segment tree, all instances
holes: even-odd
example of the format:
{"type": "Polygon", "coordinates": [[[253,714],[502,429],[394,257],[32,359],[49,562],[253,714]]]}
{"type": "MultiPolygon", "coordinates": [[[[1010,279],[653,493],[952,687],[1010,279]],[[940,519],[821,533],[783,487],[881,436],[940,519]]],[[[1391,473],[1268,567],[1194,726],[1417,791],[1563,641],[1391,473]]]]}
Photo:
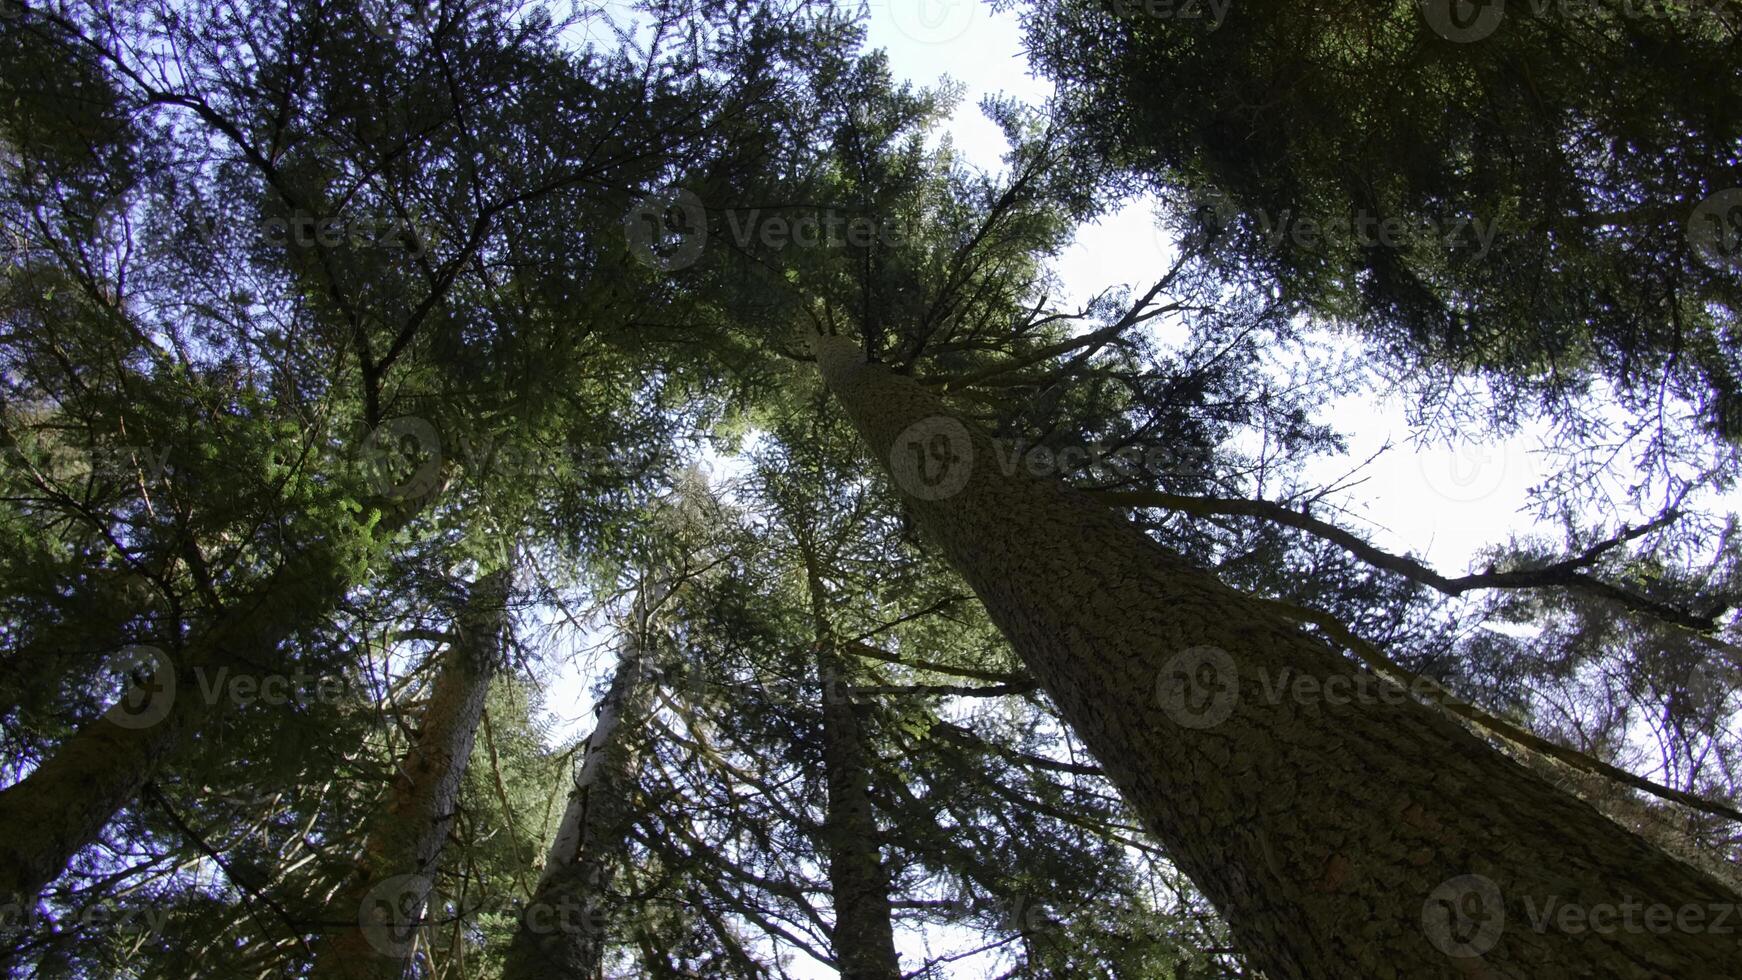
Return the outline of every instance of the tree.
{"type": "MultiPolygon", "coordinates": [[[[1274,422],[1285,453],[1297,453],[1332,441],[1286,399],[1237,398],[1221,412],[1204,411],[1206,385],[1225,384],[1235,390],[1251,381],[1203,370],[1171,371],[1136,334],[1138,327],[1169,313],[1216,318],[1233,307],[1241,330],[1267,329],[1286,338],[1287,304],[1268,304],[1238,292],[1232,302],[1217,302],[1226,285],[1192,270],[1192,257],[1136,300],[1125,304],[1109,297],[1077,316],[1046,307],[1041,259],[1056,246],[1071,217],[1089,208],[1079,177],[1096,172],[1062,150],[1069,137],[1011,106],[991,107],[1011,137],[1010,174],[1001,180],[979,179],[952,169],[946,158],[930,173],[911,136],[926,120],[925,102],[879,87],[877,60],[869,59],[830,75],[862,101],[830,111],[822,161],[793,180],[804,192],[877,205],[883,214],[919,214],[919,234],[893,249],[884,243],[794,255],[768,250],[746,258],[782,271],[769,290],[783,295],[784,306],[756,310],[751,322],[806,323],[817,333],[852,332],[863,357],[885,360],[896,375],[912,374],[921,386],[959,396],[970,413],[996,433],[1034,429],[1068,439],[1107,430],[1124,439],[1160,438],[1175,458],[1203,463],[1185,473],[1149,474],[1112,481],[1139,485],[1153,479],[1208,488],[1221,480],[1218,435],[1244,422],[1274,422]],[[1072,336],[1062,326],[1086,315],[1099,319],[1092,330],[1072,336]],[[1183,291],[1213,298],[1208,301],[1168,300],[1183,291]]],[[[1391,677],[1411,681],[1333,616],[1269,601],[1245,603],[1177,557],[1168,559],[1120,519],[1087,507],[1033,504],[1035,520],[1023,521],[1018,491],[976,499],[945,552],[975,588],[1068,719],[1104,761],[1117,754],[1129,765],[1165,766],[1169,761],[1144,724],[1158,709],[1152,693],[1170,656],[1192,656],[1205,637],[1221,637],[1218,649],[1232,645],[1224,623],[1249,617],[1286,655],[1271,651],[1251,666],[1242,682],[1262,690],[1253,673],[1288,687],[1286,670],[1311,675],[1308,687],[1341,669],[1341,682],[1367,688],[1378,679],[1336,657],[1325,642],[1300,632],[1304,621],[1391,677]],[[1181,620],[1148,622],[1132,610],[1124,621],[1133,635],[1109,636],[1107,625],[1080,617],[1116,621],[1112,610],[1074,593],[1075,611],[1059,607],[1057,585],[1094,574],[1114,556],[1118,579],[1139,583],[1124,586],[1129,604],[1151,605],[1193,583],[1218,610],[1175,609],[1181,620]],[[1092,635],[1130,648],[1112,675],[1093,680],[1098,705],[1082,697],[1084,681],[1059,664],[1057,646],[1092,635]],[[1057,543],[1048,552],[1032,542],[1062,528],[1105,546],[1097,552],[1057,543]],[[1172,647],[1164,651],[1133,638],[1145,630],[1172,647]],[[1055,619],[1036,621],[1022,609],[1050,610],[1055,619]],[[1044,566],[1049,574],[1033,578],[1010,571],[1044,566]],[[1041,645],[1048,643],[1049,669],[1040,667],[1041,645]],[[1088,738],[1088,724],[1111,729],[1088,738]]],[[[1396,692],[1381,686],[1383,700],[1363,725],[1329,726],[1315,738],[1364,742],[1358,752],[1401,765],[1394,741],[1431,736],[1469,756],[1500,785],[1555,812],[1578,813],[1581,825],[1631,859],[1660,868],[1692,894],[1727,895],[1717,883],[1683,868],[1522,771],[1438,712],[1422,706],[1389,704],[1396,692]]],[[[971,454],[986,469],[1003,451],[981,435],[969,450],[953,428],[961,416],[896,445],[901,426],[883,432],[892,410],[904,426],[926,417],[904,409],[913,396],[905,386],[878,384],[844,399],[875,457],[912,479],[902,488],[910,497],[954,494],[952,461],[971,454]]],[[[1270,907],[1300,898],[1266,898],[1253,882],[1264,880],[1256,862],[1242,880],[1204,888],[1230,916],[1237,936],[1271,972],[1331,970],[1330,928],[1313,940],[1307,931],[1282,940],[1278,933],[1246,935],[1228,901],[1262,902],[1261,929],[1285,929],[1270,907]]],[[[1203,809],[1169,811],[1152,778],[1129,771],[1115,780],[1194,878],[1239,866],[1233,854],[1170,836],[1172,823],[1204,821],[1203,809]]],[[[1304,850],[1291,858],[1322,877],[1329,866],[1333,887],[1345,886],[1330,826],[1271,814],[1277,823],[1248,854],[1255,862],[1275,853],[1274,838],[1291,835],[1304,850]]],[[[1358,952],[1380,963],[1407,951],[1425,969],[1451,968],[1419,926],[1420,907],[1388,909],[1395,917],[1384,940],[1358,952]]],[[[1275,757],[1240,759],[1240,773],[1250,761],[1264,777],[1323,766],[1304,731],[1318,727],[1309,705],[1281,712],[1305,727],[1261,749],[1275,757]]],[[[1255,807],[1267,787],[1241,789],[1220,769],[1203,774],[1215,788],[1191,786],[1213,796],[1252,792],[1255,807]]],[[[1441,883],[1460,876],[1424,848],[1416,854],[1439,875],[1420,883],[1423,903],[1441,883]]],[[[1446,705],[1492,734],[1530,740],[1465,704],[1446,705]]],[[[1551,849],[1561,845],[1520,826],[1497,830],[1551,849]]],[[[1358,814],[1376,812],[1362,806],[1337,818],[1359,834],[1358,814]]],[[[1593,882],[1628,871],[1588,864],[1593,882]]],[[[935,522],[916,507],[915,524],[942,538],[935,522]]],[[[1532,585],[1555,586],[1553,571],[1542,570],[1532,585]]],[[[1472,826],[1467,848],[1489,839],[1472,826]]],[[[1251,816],[1223,812],[1226,827],[1251,816]]],[[[1403,881],[1424,870],[1385,871],[1403,881]]],[[[1484,579],[1484,585],[1525,584],[1521,580],[1484,579]]],[[[946,416],[941,402],[929,402],[930,415],[946,416]]],[[[1407,787],[1411,780],[1380,781],[1382,786],[1407,787]]],[[[1516,917],[1521,907],[1516,889],[1509,892],[1516,917]]],[[[1345,777],[1365,785],[1367,776],[1345,772],[1345,777]]],[[[1441,799],[1445,806],[1458,802],[1455,792],[1441,799]]],[[[1275,584],[1281,568],[1261,578],[1275,584]]],[[[1581,567],[1576,556],[1562,570],[1581,567]]],[[[1341,712],[1361,712],[1344,702],[1341,712]]],[[[1553,748],[1538,740],[1532,750],[1553,748]]]]}
{"type": "Polygon", "coordinates": [[[489,570],[470,585],[419,722],[419,728],[392,784],[369,820],[363,851],[346,886],[333,896],[332,909],[359,909],[359,925],[330,932],[317,955],[313,976],[339,978],[400,976],[403,964],[388,955],[414,932],[428,902],[434,873],[457,812],[460,793],[493,676],[502,668],[512,577],[511,565],[489,570]]]}
{"type": "MultiPolygon", "coordinates": [[[[1708,497],[1737,473],[1721,450],[1733,292],[1639,195],[1703,193],[1732,126],[1727,104],[1677,90],[1665,120],[1574,85],[1590,75],[1540,23],[1456,56],[1386,10],[1303,24],[1301,12],[1248,12],[1212,41],[1090,5],[1042,4],[1031,19],[1038,61],[1062,80],[1058,113],[991,98],[983,107],[1011,144],[1001,172],[976,172],[935,136],[955,94],[896,85],[854,19],[824,5],[646,1],[620,20],[477,0],[433,7],[274,2],[165,13],[149,3],[0,4],[0,211],[9,245],[0,295],[0,551],[0,699],[6,756],[0,811],[24,827],[0,852],[0,879],[65,928],[8,930],[0,958],[42,976],[308,973],[789,977],[800,955],[854,977],[938,973],[975,961],[1016,976],[1377,975],[1717,972],[1717,934],[1569,933],[1561,909],[1690,909],[1730,901],[1737,777],[1737,533],[1708,497]],[[1539,499],[1562,533],[1495,542],[1465,574],[1378,545],[1305,469],[1343,444],[1318,407],[1385,359],[1423,366],[1421,410],[1474,376],[1547,405],[1569,457],[1539,499]],[[1155,280],[1063,307],[1049,263],[1079,225],[1140,184],[1209,209],[1155,280]],[[599,635],[613,638],[597,729],[578,747],[541,739],[536,679],[599,635]],[[1437,238],[1303,245],[1297,220],[1337,221],[1518,220],[1537,238],[1487,242],[1505,268],[1437,238]],[[1323,130],[1291,160],[1242,154],[1217,121],[1277,67],[1294,73],[1281,99],[1323,130]],[[1523,54],[1551,67],[1536,102],[1481,112],[1455,65],[1509,80],[1523,54]],[[1590,506],[1610,424],[1639,457],[1627,513],[1590,506]],[[1472,142],[1372,83],[1402,55],[1408,86],[1452,99],[1472,142]],[[705,447],[746,456],[750,474],[708,496],[678,471],[705,447]],[[1134,91],[1156,64],[1208,67],[1193,106],[1134,91]],[[174,915],[145,933],[101,929],[85,914],[121,900],[174,915]],[[303,673],[344,686],[337,699],[243,697],[303,673]],[[1396,132],[1447,136],[1441,160],[1362,144],[1396,132]],[[516,618],[494,600],[505,541],[518,541],[516,618]],[[1104,30],[1111,59],[1091,63],[1059,26],[1104,30]],[[1619,140],[1612,167],[1586,174],[1585,137],[1619,140]],[[1367,343],[1319,343],[1323,322],[1356,324],[1367,343]],[[1081,111],[1101,94],[1134,95],[1105,123],[1081,111]],[[128,735],[129,707],[167,716],[128,735]],[[123,698],[89,681],[119,666],[123,698]],[[1636,153],[1676,156],[1658,175],[1636,153]]],[[[1566,35],[1721,67],[1724,39],[1679,11],[1643,26],[1581,13],[1566,35]]]]}
{"type": "MultiPolygon", "coordinates": [[[[71,273],[76,292],[22,291],[18,322],[54,323],[68,302],[81,304],[115,340],[117,373],[117,389],[131,381],[140,358],[176,383],[179,369],[228,394],[249,369],[281,380],[252,390],[267,441],[227,465],[245,472],[295,459],[282,483],[306,495],[286,501],[272,488],[251,504],[306,521],[311,542],[297,564],[237,585],[240,623],[222,619],[227,595],[197,595],[216,623],[187,657],[171,642],[184,686],[198,674],[261,662],[306,618],[334,605],[376,566],[379,532],[397,530],[417,512],[355,514],[360,499],[403,498],[426,504],[443,475],[440,448],[487,449],[505,427],[534,452],[565,450],[603,430],[619,440],[658,410],[618,411],[636,393],[595,384],[602,401],[516,398],[522,387],[561,386],[618,354],[595,334],[632,298],[634,274],[590,279],[599,268],[631,267],[626,242],[589,232],[601,224],[617,231],[633,185],[727,124],[744,125],[761,73],[748,64],[710,99],[698,77],[703,38],[693,33],[639,62],[629,53],[569,58],[547,44],[564,26],[541,16],[515,26],[505,8],[479,3],[387,39],[357,9],[337,21],[298,4],[287,33],[271,26],[271,6],[119,22],[92,8],[29,12],[18,28],[32,57],[56,50],[107,84],[122,106],[173,117],[138,135],[146,175],[108,174],[109,205],[77,181],[44,206],[35,181],[21,184],[21,207],[37,207],[38,235],[59,249],[28,271],[45,280],[71,273]],[[334,429],[308,425],[339,407],[363,426],[367,448],[415,437],[423,454],[402,474],[349,472],[350,486],[310,473],[334,448],[334,429]],[[588,99],[602,109],[580,123],[524,110],[588,99]],[[489,91],[534,79],[544,87],[527,103],[487,99],[489,91]],[[161,304],[149,318],[126,287],[141,280],[161,304]],[[313,436],[301,447],[285,447],[288,415],[313,436]],[[652,106],[658,117],[631,134],[618,121],[652,106]],[[209,172],[186,162],[206,153],[222,162],[209,172]],[[562,269],[574,274],[561,289],[540,286],[562,269]],[[478,370],[480,362],[514,374],[514,383],[478,370]],[[143,263],[147,274],[129,278],[121,260],[143,263]],[[320,100],[302,100],[304,80],[318,87],[320,100]],[[719,117],[697,116],[695,104],[714,104],[719,117]],[[254,272],[227,282],[218,270],[254,272]]],[[[78,796],[78,819],[38,825],[40,838],[14,840],[0,888],[28,900],[103,828],[154,772],[208,723],[205,701],[181,691],[169,721],[123,737],[98,726],[0,797],[12,815],[67,808],[73,783],[101,788],[78,796]]],[[[185,574],[174,565],[226,533],[260,538],[272,522],[246,510],[211,512],[189,500],[201,533],[187,534],[187,512],[162,518],[179,536],[158,551],[166,592],[198,594],[203,552],[185,574]]],[[[709,52],[716,66],[777,58],[790,37],[771,13],[709,52]]],[[[617,475],[646,480],[627,466],[587,488],[586,460],[557,460],[571,506],[608,496],[617,475]]],[[[566,508],[565,531],[582,534],[601,522],[603,507],[566,508]]],[[[51,338],[42,354],[63,387],[80,383],[51,338]]],[[[249,556],[248,571],[272,570],[272,556],[233,546],[224,557],[249,556]]],[[[527,460],[484,456],[473,465],[506,469],[527,460]]],[[[692,19],[682,10],[669,14],[668,27],[692,19]]],[[[697,155],[727,169],[721,153],[697,155]]]]}
{"type": "Polygon", "coordinates": [[[1718,971],[1730,953],[1716,936],[1526,934],[1500,927],[1572,888],[1590,902],[1634,900],[1672,908],[1734,902],[1734,892],[1611,823],[1602,814],[1532,776],[1458,726],[1166,551],[1122,519],[1052,483],[998,474],[991,440],[964,424],[938,399],[866,362],[857,341],[819,336],[813,345],[824,380],[907,497],[916,521],[970,583],[1031,670],[1176,862],[1227,916],[1240,946],[1268,975],[1459,975],[1459,958],[1477,954],[1497,975],[1525,977],[1550,969],[1640,976],[1718,971]],[[1373,693],[1346,701],[1328,695],[1338,683],[1373,693]],[[1313,694],[1273,697],[1277,684],[1299,693],[1302,678],[1313,694]],[[1473,791],[1493,806],[1472,806],[1473,791]]]}
{"type": "Polygon", "coordinates": [[[1737,206],[1734,148],[1742,133],[1734,59],[1739,25],[1734,7],[1710,4],[1462,5],[1443,0],[1363,6],[1199,7],[1199,16],[1166,16],[1156,5],[1042,0],[1023,6],[1028,50],[1036,69],[1058,83],[1062,118],[1083,148],[1163,196],[1175,221],[1210,235],[1217,265],[1231,276],[1274,282],[1307,314],[1352,324],[1376,340],[1374,354],[1434,377],[1480,370],[1518,398],[1500,412],[1513,417],[1526,403],[1553,403],[1608,378],[1615,396],[1639,408],[1665,392],[1689,405],[1706,431],[1733,442],[1738,433],[1737,206]]]}
{"type": "Polygon", "coordinates": [[[643,734],[661,669],[656,651],[648,649],[658,641],[653,619],[681,577],[654,573],[642,579],[635,590],[629,615],[621,624],[622,646],[607,690],[597,707],[597,724],[581,746],[581,762],[572,779],[561,819],[504,964],[505,979],[548,976],[593,977],[602,969],[607,933],[605,922],[613,880],[627,856],[643,734]]]}

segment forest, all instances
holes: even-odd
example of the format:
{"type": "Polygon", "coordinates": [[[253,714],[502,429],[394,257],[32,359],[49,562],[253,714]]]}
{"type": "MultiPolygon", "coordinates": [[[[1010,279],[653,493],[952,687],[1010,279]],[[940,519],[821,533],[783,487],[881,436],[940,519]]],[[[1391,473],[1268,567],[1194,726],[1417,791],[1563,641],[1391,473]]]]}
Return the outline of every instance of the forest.
{"type": "Polygon", "coordinates": [[[1709,980],[1742,974],[1742,4],[1701,0],[0,0],[0,963],[10,977],[379,980],[1262,978],[1709,980]],[[1486,479],[1480,461],[1529,455],[1529,479],[1476,527],[1447,522],[1455,501],[1371,478],[1384,460],[1443,460],[1454,445],[1478,448],[1442,490],[1486,479]],[[974,92],[949,74],[1004,32],[1015,53],[987,55],[1011,87],[974,92]],[[1104,235],[1131,215],[1155,246],[1139,255],[1104,235]]]}

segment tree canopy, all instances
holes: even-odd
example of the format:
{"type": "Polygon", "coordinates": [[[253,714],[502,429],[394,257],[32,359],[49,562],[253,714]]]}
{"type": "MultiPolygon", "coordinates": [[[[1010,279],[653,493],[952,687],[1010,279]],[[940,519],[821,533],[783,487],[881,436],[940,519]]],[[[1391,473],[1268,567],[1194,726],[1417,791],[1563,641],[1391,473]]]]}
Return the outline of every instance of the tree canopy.
{"type": "Polygon", "coordinates": [[[1600,933],[1541,909],[1734,908],[1742,815],[1742,535],[1737,526],[1742,88],[1735,10],[1721,5],[1202,5],[1001,1],[1056,97],[1042,106],[904,81],[866,40],[866,12],[806,1],[647,0],[618,8],[473,0],[265,0],[179,6],[144,0],[0,1],[0,964],[45,977],[1230,977],[1711,974],[1733,949],[1715,920],[1600,933]],[[1331,406],[1398,396],[1420,438],[1547,432],[1531,530],[1486,528],[1475,565],[1452,569],[1360,522],[1356,426],[1331,406]],[[1097,220],[1149,201],[1168,250],[1143,283],[1066,283],[1060,260],[1097,220]],[[976,108],[1004,138],[1000,165],[977,167],[945,131],[976,108]]]}

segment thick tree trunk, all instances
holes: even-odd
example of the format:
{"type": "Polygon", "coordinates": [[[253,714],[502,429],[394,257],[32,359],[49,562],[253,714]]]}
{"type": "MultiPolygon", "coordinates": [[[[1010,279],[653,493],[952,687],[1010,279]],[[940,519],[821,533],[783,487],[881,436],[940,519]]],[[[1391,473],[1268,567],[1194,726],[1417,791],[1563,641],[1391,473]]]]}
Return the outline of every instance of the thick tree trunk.
{"type": "Polygon", "coordinates": [[[852,685],[827,612],[826,591],[807,541],[802,544],[816,635],[816,663],[820,684],[825,781],[828,793],[822,839],[826,852],[834,915],[832,950],[842,980],[900,980],[899,959],[894,943],[887,870],[881,860],[880,836],[869,795],[869,749],[850,695],[852,685]]]}
{"type": "Polygon", "coordinates": [[[324,547],[314,547],[292,559],[175,654],[140,647],[125,657],[144,679],[102,716],[81,727],[24,779],[0,792],[0,896],[28,907],[81,849],[93,842],[116,812],[130,801],[190,736],[233,705],[226,682],[258,671],[251,664],[271,661],[274,649],[310,616],[331,607],[350,585],[345,563],[324,547]]]}
{"type": "Polygon", "coordinates": [[[1056,482],[1003,474],[990,440],[962,424],[937,397],[879,367],[865,365],[855,345],[841,338],[818,339],[820,372],[873,452],[900,486],[920,527],[978,593],[995,622],[1170,855],[1227,917],[1244,952],[1273,979],[1337,977],[1714,977],[1735,975],[1737,895],[1516,765],[1435,710],[1420,704],[1157,545],[1127,520],[1056,482]]]}
{"type": "Polygon", "coordinates": [[[654,688],[649,675],[656,669],[650,644],[651,615],[666,593],[663,585],[648,584],[637,598],[630,622],[625,624],[623,645],[610,686],[598,706],[596,727],[587,739],[583,761],[533,895],[522,917],[504,963],[503,980],[592,980],[601,974],[607,930],[609,888],[624,854],[634,815],[633,796],[640,767],[639,741],[622,729],[640,725],[650,708],[654,688]]]}
{"type": "Polygon", "coordinates": [[[460,791],[490,687],[504,657],[512,572],[506,567],[484,575],[473,586],[453,626],[453,634],[420,720],[418,731],[383,802],[368,821],[363,852],[357,866],[329,905],[341,924],[318,946],[312,977],[331,980],[396,980],[402,975],[433,887],[433,877],[457,811],[460,791]]]}

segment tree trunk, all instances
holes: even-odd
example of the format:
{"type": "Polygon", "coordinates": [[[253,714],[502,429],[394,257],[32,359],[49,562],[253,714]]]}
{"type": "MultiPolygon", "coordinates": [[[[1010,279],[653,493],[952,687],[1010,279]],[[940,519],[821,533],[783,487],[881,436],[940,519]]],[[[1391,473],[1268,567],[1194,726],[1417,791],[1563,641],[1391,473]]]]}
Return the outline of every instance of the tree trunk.
{"type": "Polygon", "coordinates": [[[329,905],[344,923],[318,946],[312,976],[326,980],[395,980],[402,976],[433,888],[433,877],[457,811],[459,795],[492,679],[504,659],[512,569],[502,568],[484,575],[472,587],[452,630],[453,634],[420,720],[418,732],[382,804],[369,819],[363,853],[354,871],[329,905]]]}
{"type": "Polygon", "coordinates": [[[1171,857],[1228,919],[1243,951],[1272,979],[1336,977],[1718,977],[1736,971],[1735,894],[1523,769],[1435,710],[1424,706],[1161,547],[1122,517],[1057,482],[1001,473],[991,441],[961,423],[936,396],[864,360],[844,338],[819,338],[815,346],[822,377],[908,501],[918,525],[978,593],[996,623],[1171,857]]]}
{"type": "Polygon", "coordinates": [[[868,745],[850,696],[852,679],[843,662],[827,612],[826,593],[809,541],[801,541],[816,634],[816,661],[820,685],[825,780],[828,793],[822,839],[826,852],[834,915],[832,950],[842,980],[900,980],[899,958],[894,943],[887,871],[881,860],[880,837],[869,794],[868,745]]]}
{"type": "Polygon", "coordinates": [[[666,594],[664,585],[644,585],[624,634],[624,642],[609,689],[597,708],[597,724],[587,740],[581,771],[569,793],[564,813],[533,895],[522,917],[504,963],[503,980],[591,980],[601,974],[606,939],[607,897],[617,866],[624,854],[634,815],[633,798],[640,766],[639,741],[618,731],[626,725],[637,726],[649,711],[653,692],[648,676],[655,668],[648,645],[652,611],[666,594]]]}
{"type": "Polygon", "coordinates": [[[127,656],[145,677],[103,715],[83,725],[24,779],[0,792],[0,895],[28,907],[80,850],[95,841],[113,815],[134,798],[171,755],[215,716],[232,706],[225,681],[257,672],[251,665],[270,661],[275,650],[308,616],[331,607],[350,585],[346,563],[329,548],[316,546],[291,559],[258,588],[242,598],[175,655],[142,646],[127,656]]]}

